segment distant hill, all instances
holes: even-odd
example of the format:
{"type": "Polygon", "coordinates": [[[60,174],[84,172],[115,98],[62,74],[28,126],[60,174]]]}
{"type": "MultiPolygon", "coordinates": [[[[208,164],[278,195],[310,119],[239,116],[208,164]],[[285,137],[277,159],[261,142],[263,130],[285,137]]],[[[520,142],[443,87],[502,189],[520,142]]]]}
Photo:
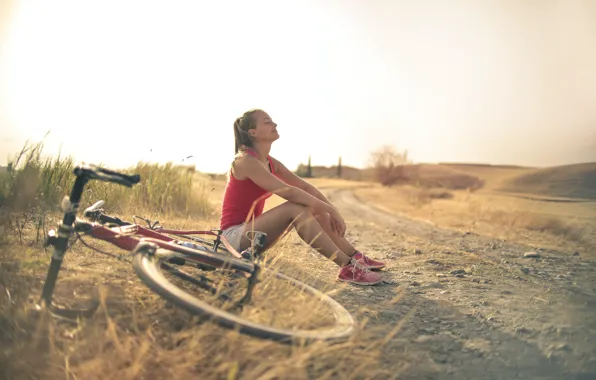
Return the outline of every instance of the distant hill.
{"type": "MultiPolygon", "coordinates": [[[[471,189],[483,191],[502,191],[506,192],[564,198],[596,199],[596,162],[545,168],[537,168],[509,165],[499,165],[464,163],[450,163],[405,165],[404,178],[396,184],[410,184],[425,187],[433,187],[451,189],[471,189]]],[[[342,179],[354,181],[376,181],[374,168],[361,169],[347,166],[342,166],[342,179]]],[[[337,178],[337,166],[312,166],[312,173],[314,178],[337,178]]],[[[212,178],[224,178],[212,174],[212,178]]]]}
{"type": "Polygon", "coordinates": [[[484,185],[484,181],[476,175],[459,171],[443,165],[431,164],[416,164],[414,165],[407,165],[405,168],[406,183],[413,184],[423,187],[432,188],[442,188],[455,190],[460,189],[479,189],[484,185]]]}
{"type": "MultiPolygon", "coordinates": [[[[366,180],[366,170],[364,170],[348,166],[342,166],[342,171],[341,178],[343,179],[355,181],[366,180]]],[[[337,178],[337,166],[332,166],[328,167],[322,166],[312,166],[311,169],[313,177],[318,178],[337,178]]],[[[296,173],[300,175],[306,172],[306,165],[299,165],[298,170],[297,168],[296,173]]]]}
{"type": "Polygon", "coordinates": [[[510,165],[496,165],[484,164],[462,163],[440,163],[437,165],[454,170],[458,172],[474,176],[483,181],[485,190],[492,190],[500,188],[507,180],[536,170],[536,168],[510,165]]]}
{"type": "Polygon", "coordinates": [[[444,162],[440,162],[436,165],[447,166],[457,168],[478,168],[501,169],[524,169],[528,167],[516,165],[496,165],[484,163],[476,163],[444,162]]]}
{"type": "MultiPolygon", "coordinates": [[[[475,189],[479,188],[483,185],[483,181],[476,176],[465,173],[446,167],[440,165],[430,164],[405,165],[403,175],[403,179],[397,182],[396,185],[403,184],[412,184],[424,187],[435,187],[451,189],[466,189],[470,188],[475,189]]],[[[370,168],[362,169],[344,166],[342,169],[342,179],[357,181],[375,181],[375,170],[370,168]]],[[[337,166],[326,167],[320,166],[312,166],[312,175],[316,178],[337,178],[337,166]]],[[[303,168],[298,169],[303,170],[303,168]]]]}
{"type": "Polygon", "coordinates": [[[540,169],[536,169],[508,180],[503,183],[499,190],[510,192],[533,194],[555,197],[570,198],[596,199],[596,162],[592,163],[588,163],[569,165],[540,169]]]}

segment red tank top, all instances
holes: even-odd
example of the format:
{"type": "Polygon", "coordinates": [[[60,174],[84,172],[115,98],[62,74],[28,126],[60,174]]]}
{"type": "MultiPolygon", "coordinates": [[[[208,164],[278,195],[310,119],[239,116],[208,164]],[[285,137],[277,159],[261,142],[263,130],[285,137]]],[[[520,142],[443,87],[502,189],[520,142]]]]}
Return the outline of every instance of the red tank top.
{"type": "MultiPolygon", "coordinates": [[[[228,228],[242,223],[246,221],[254,204],[254,208],[252,214],[255,218],[262,214],[264,208],[265,200],[273,194],[261,188],[250,179],[240,180],[235,178],[230,168],[229,174],[229,178],[225,188],[220,223],[220,229],[224,230],[228,228]]],[[[275,175],[275,169],[270,157],[267,157],[271,173],[275,175]]],[[[251,155],[257,157],[256,152],[248,148],[246,152],[251,155]]]]}

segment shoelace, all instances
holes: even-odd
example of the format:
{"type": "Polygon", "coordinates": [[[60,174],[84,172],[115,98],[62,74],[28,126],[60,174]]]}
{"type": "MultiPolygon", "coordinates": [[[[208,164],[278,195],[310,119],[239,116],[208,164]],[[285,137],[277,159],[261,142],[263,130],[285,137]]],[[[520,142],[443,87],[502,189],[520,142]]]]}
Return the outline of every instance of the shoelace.
{"type": "Polygon", "coordinates": [[[356,269],[358,269],[362,271],[364,275],[365,274],[372,271],[369,271],[371,270],[367,268],[358,263],[358,261],[354,258],[352,256],[351,263],[354,267],[354,269],[352,272],[352,278],[354,279],[356,276],[356,269]]]}
{"type": "Polygon", "coordinates": [[[372,265],[372,260],[364,254],[360,252],[359,256],[361,257],[362,261],[363,261],[367,264],[372,265]]]}

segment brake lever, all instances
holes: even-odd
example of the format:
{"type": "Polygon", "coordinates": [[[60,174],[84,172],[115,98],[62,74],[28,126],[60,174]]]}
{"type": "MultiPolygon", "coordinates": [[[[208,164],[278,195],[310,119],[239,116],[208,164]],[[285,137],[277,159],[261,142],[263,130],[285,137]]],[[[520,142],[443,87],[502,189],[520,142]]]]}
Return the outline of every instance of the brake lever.
{"type": "Polygon", "coordinates": [[[138,216],[134,215],[132,216],[134,224],[139,224],[136,222],[136,218],[137,219],[143,220],[147,224],[150,229],[152,229],[151,221],[147,218],[145,218],[138,216]]]}

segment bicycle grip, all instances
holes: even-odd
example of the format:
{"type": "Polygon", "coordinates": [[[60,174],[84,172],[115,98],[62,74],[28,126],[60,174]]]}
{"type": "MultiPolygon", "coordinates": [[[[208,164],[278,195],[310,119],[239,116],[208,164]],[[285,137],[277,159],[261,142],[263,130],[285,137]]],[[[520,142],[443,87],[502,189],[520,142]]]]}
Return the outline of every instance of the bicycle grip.
{"type": "Polygon", "coordinates": [[[97,171],[102,173],[111,177],[112,181],[122,184],[129,187],[140,182],[140,174],[129,175],[121,173],[108,169],[97,167],[97,171]]]}
{"type": "Polygon", "coordinates": [[[75,168],[74,173],[79,177],[85,177],[89,179],[96,179],[107,182],[114,182],[129,187],[140,182],[140,174],[128,175],[111,170],[99,167],[97,165],[89,164],[83,164],[75,168]]]}

